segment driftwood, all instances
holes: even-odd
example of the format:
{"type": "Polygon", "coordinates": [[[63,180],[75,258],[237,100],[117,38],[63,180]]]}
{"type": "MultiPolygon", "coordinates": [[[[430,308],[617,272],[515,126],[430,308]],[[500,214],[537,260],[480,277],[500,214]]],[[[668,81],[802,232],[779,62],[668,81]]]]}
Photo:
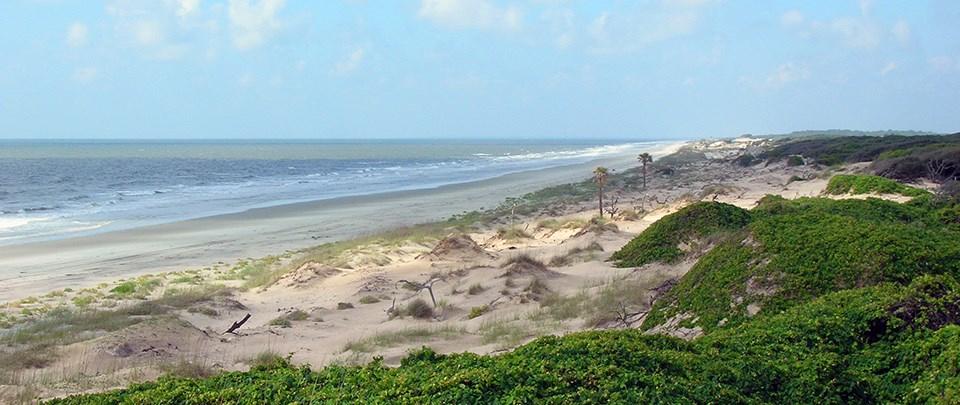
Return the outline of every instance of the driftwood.
{"type": "Polygon", "coordinates": [[[650,310],[645,311],[629,312],[626,307],[622,302],[618,302],[618,310],[614,311],[616,318],[617,324],[623,327],[630,327],[634,323],[642,319],[650,310]]]}
{"type": "Polygon", "coordinates": [[[399,315],[399,311],[396,306],[396,298],[393,298],[391,306],[386,310],[385,311],[390,318],[395,317],[393,316],[399,315]]]}
{"type": "Polygon", "coordinates": [[[235,331],[241,327],[251,316],[251,315],[252,314],[248,313],[239,321],[234,322],[230,328],[223,333],[224,334],[236,334],[235,331]]]}
{"type": "Polygon", "coordinates": [[[422,283],[417,282],[413,282],[406,280],[399,280],[396,284],[404,284],[410,289],[418,293],[425,289],[429,292],[434,308],[436,308],[437,304],[433,290],[433,284],[439,281],[443,281],[441,278],[433,277],[422,283]]]}
{"type": "Polygon", "coordinates": [[[604,210],[605,212],[609,214],[612,219],[619,212],[619,208],[617,206],[618,202],[619,204],[620,197],[619,193],[613,197],[613,201],[608,201],[604,210]]]}

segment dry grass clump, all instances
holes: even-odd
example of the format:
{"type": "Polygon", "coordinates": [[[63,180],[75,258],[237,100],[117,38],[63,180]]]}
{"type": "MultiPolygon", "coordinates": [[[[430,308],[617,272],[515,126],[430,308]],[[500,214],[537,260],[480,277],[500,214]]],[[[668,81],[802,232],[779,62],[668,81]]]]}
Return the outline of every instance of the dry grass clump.
{"type": "Polygon", "coordinates": [[[358,302],[361,304],[371,304],[380,302],[380,299],[375,296],[371,295],[368,295],[361,297],[358,302]]]}
{"type": "Polygon", "coordinates": [[[183,359],[174,363],[165,363],[160,366],[160,369],[164,374],[177,377],[194,379],[210,377],[217,374],[217,370],[211,366],[200,362],[184,360],[183,359]]]}
{"type": "Polygon", "coordinates": [[[617,225],[612,223],[605,219],[597,217],[594,217],[590,222],[574,235],[575,238],[589,234],[594,234],[598,235],[606,233],[616,233],[620,231],[617,225]]]}
{"type": "Polygon", "coordinates": [[[544,280],[540,278],[533,278],[530,282],[527,287],[523,291],[535,297],[540,297],[551,291],[544,280]]]}
{"type": "Polygon", "coordinates": [[[639,219],[642,214],[636,210],[631,208],[627,208],[620,211],[617,215],[619,219],[626,221],[635,221],[639,219]]]}
{"type": "Polygon", "coordinates": [[[433,309],[426,301],[420,298],[417,298],[406,305],[403,311],[404,315],[413,317],[419,319],[427,319],[432,318],[434,314],[433,309]]]}
{"type": "Polygon", "coordinates": [[[38,344],[29,346],[25,348],[8,352],[0,352],[0,371],[19,371],[31,369],[41,369],[47,367],[56,360],[56,352],[52,345],[48,344],[38,344]]]}
{"type": "Polygon", "coordinates": [[[350,351],[368,353],[373,352],[378,348],[392,347],[408,343],[421,342],[425,342],[437,338],[449,340],[457,338],[467,332],[463,327],[455,327],[451,325],[442,325],[435,327],[416,327],[381,333],[355,341],[347,343],[343,348],[343,352],[350,351]]]}
{"type": "Polygon", "coordinates": [[[259,353],[255,356],[245,362],[252,368],[263,367],[269,367],[277,364],[283,361],[284,359],[280,354],[270,350],[268,350],[259,353]]]}
{"type": "Polygon", "coordinates": [[[577,262],[589,261],[594,259],[596,253],[604,251],[603,247],[598,242],[593,242],[585,246],[578,246],[571,249],[562,255],[551,258],[548,265],[555,267],[567,266],[577,262]]]}
{"type": "Polygon", "coordinates": [[[506,241],[516,241],[524,239],[529,239],[533,237],[524,230],[516,227],[510,227],[508,228],[502,228],[498,229],[496,236],[498,239],[506,241]]]}
{"type": "Polygon", "coordinates": [[[478,283],[475,283],[470,286],[466,292],[470,295],[478,295],[484,292],[487,289],[478,283]]]}
{"type": "Polygon", "coordinates": [[[506,271],[500,277],[533,276],[553,277],[559,273],[552,271],[541,261],[527,254],[520,254],[510,258],[500,266],[506,271]]]}
{"type": "Polygon", "coordinates": [[[584,220],[576,218],[563,220],[551,218],[542,221],[537,224],[537,229],[547,229],[555,232],[564,229],[578,229],[584,226],[588,222],[584,220]]]}

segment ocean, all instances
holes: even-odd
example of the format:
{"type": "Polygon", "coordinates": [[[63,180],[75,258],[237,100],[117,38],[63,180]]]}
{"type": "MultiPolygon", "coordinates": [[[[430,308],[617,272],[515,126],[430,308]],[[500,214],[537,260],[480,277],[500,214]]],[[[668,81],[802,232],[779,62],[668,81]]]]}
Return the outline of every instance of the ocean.
{"type": "Polygon", "coordinates": [[[439,141],[435,140],[323,141],[48,141],[0,140],[0,245],[50,240],[197,218],[283,204],[394,191],[422,189],[481,180],[512,173],[587,162],[594,159],[631,155],[667,142],[583,141],[439,141]]]}

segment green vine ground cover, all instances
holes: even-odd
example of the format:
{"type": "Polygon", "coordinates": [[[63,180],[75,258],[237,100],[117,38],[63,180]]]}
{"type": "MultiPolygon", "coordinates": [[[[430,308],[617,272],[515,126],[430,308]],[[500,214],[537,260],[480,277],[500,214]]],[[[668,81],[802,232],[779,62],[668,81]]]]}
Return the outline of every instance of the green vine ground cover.
{"type": "Polygon", "coordinates": [[[952,276],[922,276],[907,286],[890,283],[832,293],[779,314],[717,332],[691,343],[665,336],[648,336],[637,330],[580,332],[562,337],[544,337],[501,356],[465,354],[440,355],[427,348],[412,353],[398,368],[385,367],[379,360],[360,367],[331,366],[315,371],[280,360],[245,372],[232,372],[205,379],[188,379],[169,377],[107,393],[72,397],[49,402],[61,404],[356,403],[840,403],[904,402],[956,403],[960,398],[960,313],[960,287],[952,276]]]}

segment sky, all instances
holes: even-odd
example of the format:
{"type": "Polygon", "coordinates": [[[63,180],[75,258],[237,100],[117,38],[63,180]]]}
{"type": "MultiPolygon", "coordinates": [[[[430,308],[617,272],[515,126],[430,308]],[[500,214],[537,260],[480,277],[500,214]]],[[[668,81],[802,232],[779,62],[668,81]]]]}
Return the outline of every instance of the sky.
{"type": "Polygon", "coordinates": [[[673,0],[320,0],[3,0],[0,4],[0,138],[493,138],[682,139],[825,129],[960,131],[960,0],[825,0],[821,1],[673,0]]]}

